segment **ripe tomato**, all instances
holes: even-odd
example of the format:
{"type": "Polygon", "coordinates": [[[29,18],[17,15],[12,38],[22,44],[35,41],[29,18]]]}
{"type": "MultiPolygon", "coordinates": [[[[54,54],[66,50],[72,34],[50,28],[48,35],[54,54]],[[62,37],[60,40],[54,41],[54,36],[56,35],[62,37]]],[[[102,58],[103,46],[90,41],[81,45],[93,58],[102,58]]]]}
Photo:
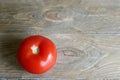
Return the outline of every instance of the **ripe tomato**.
{"type": "Polygon", "coordinates": [[[47,71],[55,64],[57,55],[56,53],[57,51],[56,52],[56,47],[52,41],[47,38],[43,37],[44,36],[34,35],[36,36],[31,36],[25,39],[21,44],[18,50],[17,57],[18,61],[24,69],[31,73],[35,74],[39,74],[43,73],[47,71]]]}

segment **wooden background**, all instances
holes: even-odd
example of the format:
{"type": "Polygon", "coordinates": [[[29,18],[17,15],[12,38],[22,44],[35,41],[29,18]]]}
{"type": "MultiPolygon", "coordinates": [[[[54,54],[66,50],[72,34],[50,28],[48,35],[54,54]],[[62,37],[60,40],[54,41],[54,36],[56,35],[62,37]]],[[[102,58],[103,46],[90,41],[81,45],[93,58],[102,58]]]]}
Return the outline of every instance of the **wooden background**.
{"type": "Polygon", "coordinates": [[[0,0],[0,75],[1,79],[6,80],[5,78],[15,79],[20,78],[20,79],[51,80],[120,80],[120,0],[0,0]],[[16,60],[16,52],[21,41],[25,38],[31,35],[35,35],[37,34],[42,35],[47,37],[54,41],[57,47],[58,53],[57,62],[55,66],[49,71],[48,72],[41,75],[37,75],[31,74],[23,70],[16,60]]]}

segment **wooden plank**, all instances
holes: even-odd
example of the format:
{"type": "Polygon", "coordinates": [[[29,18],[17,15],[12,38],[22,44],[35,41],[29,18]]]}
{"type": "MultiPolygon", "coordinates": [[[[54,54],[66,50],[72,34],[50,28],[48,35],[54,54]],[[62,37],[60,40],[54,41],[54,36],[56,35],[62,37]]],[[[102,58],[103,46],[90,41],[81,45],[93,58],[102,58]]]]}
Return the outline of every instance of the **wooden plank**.
{"type": "Polygon", "coordinates": [[[120,78],[120,61],[119,63],[120,57],[119,58],[120,52],[120,21],[120,4],[119,6],[120,1],[118,0],[82,0],[26,0],[12,0],[14,1],[6,0],[0,0],[0,78],[1,76],[4,80],[4,77],[18,79],[16,78],[26,79],[35,78],[33,79],[50,80],[119,80],[120,78]],[[47,37],[54,41],[57,47],[58,55],[57,62],[56,64],[51,70],[44,74],[40,75],[36,75],[28,73],[21,68],[16,59],[16,53],[19,45],[22,40],[27,37],[31,35],[37,35],[39,34],[47,37]]]}
{"type": "Polygon", "coordinates": [[[119,42],[120,35],[116,35],[116,34],[111,35],[105,34],[106,35],[86,34],[49,34],[43,35],[53,40],[57,46],[58,52],[58,56],[56,65],[48,72],[42,75],[35,75],[28,73],[21,68],[18,64],[16,58],[16,52],[18,47],[20,43],[25,37],[29,36],[29,33],[28,35],[23,33],[19,34],[1,34],[0,37],[0,53],[1,51],[0,58],[0,77],[14,77],[31,78],[29,77],[36,78],[53,78],[57,79],[58,78],[63,79],[61,78],[73,79],[77,79],[84,77],[86,80],[87,76],[88,76],[96,78],[101,78],[108,77],[109,79],[109,76],[114,78],[115,76],[119,77],[119,69],[120,64],[119,60],[120,60],[119,54],[119,50],[120,46],[119,47],[120,40],[119,42]]]}

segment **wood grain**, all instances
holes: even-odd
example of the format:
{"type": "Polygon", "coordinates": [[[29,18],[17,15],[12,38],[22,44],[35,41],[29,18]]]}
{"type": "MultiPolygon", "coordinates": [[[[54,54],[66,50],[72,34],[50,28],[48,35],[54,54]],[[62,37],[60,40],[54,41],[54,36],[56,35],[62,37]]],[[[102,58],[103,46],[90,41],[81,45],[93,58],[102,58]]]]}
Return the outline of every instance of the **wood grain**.
{"type": "Polygon", "coordinates": [[[118,0],[33,0],[11,0],[13,1],[7,0],[0,0],[0,74],[1,80],[7,78],[12,79],[16,79],[21,78],[19,79],[52,80],[119,80],[120,78],[120,52],[120,21],[120,4],[119,6],[120,1],[118,0]],[[18,63],[16,59],[16,55],[18,47],[23,39],[31,35],[42,35],[47,37],[54,41],[57,47],[57,49],[58,55],[56,64],[51,70],[44,74],[40,75],[36,75],[28,73],[24,70],[21,67],[18,63]]]}

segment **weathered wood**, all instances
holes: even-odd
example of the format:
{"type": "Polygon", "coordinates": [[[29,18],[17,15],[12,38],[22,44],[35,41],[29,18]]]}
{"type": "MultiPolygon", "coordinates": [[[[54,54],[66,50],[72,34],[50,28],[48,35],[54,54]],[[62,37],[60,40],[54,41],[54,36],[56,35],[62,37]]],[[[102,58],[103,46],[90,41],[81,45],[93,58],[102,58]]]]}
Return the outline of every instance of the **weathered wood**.
{"type": "Polygon", "coordinates": [[[82,0],[26,0],[12,0],[14,1],[6,0],[0,0],[0,78],[1,76],[4,80],[4,77],[11,78],[15,78],[29,79],[31,78],[43,80],[99,80],[119,80],[120,78],[120,52],[120,21],[120,4],[119,6],[120,1],[118,0],[82,0]],[[28,73],[21,68],[16,59],[16,55],[18,47],[21,41],[25,38],[31,35],[37,35],[42,35],[47,37],[54,41],[57,47],[58,53],[57,61],[56,64],[51,70],[44,74],[40,75],[36,75],[28,73]]]}

